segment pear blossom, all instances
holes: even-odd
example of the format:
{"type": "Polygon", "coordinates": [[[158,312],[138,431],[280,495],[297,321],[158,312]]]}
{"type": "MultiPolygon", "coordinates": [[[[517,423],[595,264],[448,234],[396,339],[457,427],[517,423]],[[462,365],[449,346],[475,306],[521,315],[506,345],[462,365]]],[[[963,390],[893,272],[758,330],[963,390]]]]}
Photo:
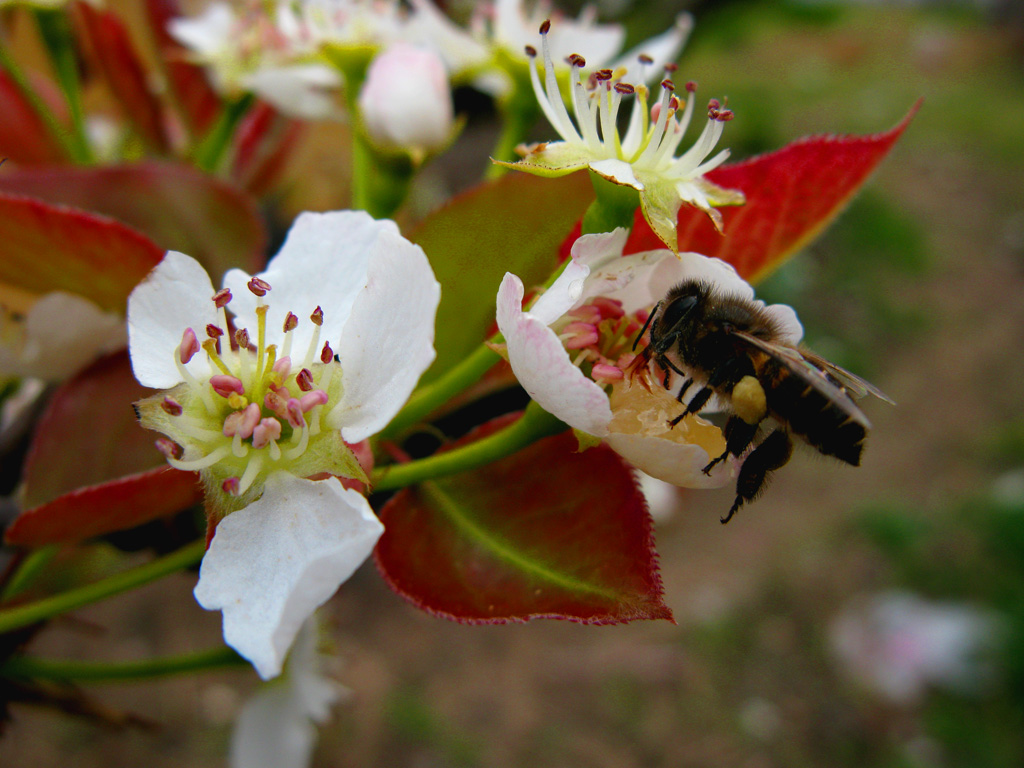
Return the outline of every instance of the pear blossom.
{"type": "Polygon", "coordinates": [[[362,494],[344,487],[337,477],[367,479],[349,444],[362,442],[387,424],[403,404],[433,357],[433,322],[440,291],[423,251],[403,238],[392,221],[375,221],[363,211],[300,214],[277,256],[254,278],[237,268],[226,273],[222,290],[216,292],[205,270],[193,258],[172,251],[130,295],[128,305],[129,349],[133,370],[140,384],[164,390],[135,404],[142,426],[164,434],[157,444],[174,468],[198,472],[204,486],[208,517],[216,530],[204,559],[195,593],[203,608],[223,610],[225,641],[250,660],[264,679],[275,676],[301,624],[366,558],[383,530],[362,494]]]}
{"type": "Polygon", "coordinates": [[[237,98],[247,92],[255,93],[286,114],[305,119],[320,119],[338,114],[332,93],[341,85],[341,76],[331,67],[316,59],[317,45],[309,31],[301,25],[294,23],[287,4],[281,4],[274,13],[262,3],[250,3],[239,11],[226,2],[213,2],[198,16],[173,19],[167,29],[177,41],[191,50],[193,61],[206,67],[214,88],[229,98],[237,98]]]}
{"type": "Polygon", "coordinates": [[[323,658],[317,647],[317,622],[315,616],[305,622],[296,639],[281,678],[262,684],[238,715],[231,739],[229,762],[230,768],[296,768],[309,765],[316,739],[315,725],[326,722],[332,705],[345,696],[347,690],[322,674],[323,658]]]}
{"type": "MultiPolygon", "coordinates": [[[[574,429],[601,439],[640,470],[656,478],[680,487],[706,488],[724,486],[735,472],[732,464],[724,462],[703,473],[711,457],[721,455],[726,444],[719,428],[694,414],[671,426],[670,421],[682,411],[671,382],[643,386],[631,382],[630,367],[635,359],[633,344],[654,305],[676,284],[687,279],[700,279],[712,285],[717,292],[753,301],[754,291],[727,263],[695,253],[674,254],[667,249],[622,256],[628,232],[620,227],[613,232],[579,237],[563,272],[527,311],[522,309],[524,286],[519,278],[507,272],[497,294],[497,324],[506,341],[508,360],[518,380],[534,401],[574,429]]],[[[803,332],[791,307],[773,305],[765,309],[777,323],[785,340],[796,344],[803,332]]]]}
{"type": "Polygon", "coordinates": [[[442,149],[452,138],[454,125],[454,110],[445,67],[439,57],[432,51],[403,43],[397,43],[375,57],[369,68],[358,99],[363,124],[371,140],[383,149],[403,149],[420,159],[427,154],[442,149]]]}
{"type": "MultiPolygon", "coordinates": [[[[743,204],[743,193],[713,184],[703,176],[723,163],[730,156],[727,148],[710,157],[733,113],[714,99],[707,106],[707,122],[696,143],[679,156],[675,155],[695,111],[695,84],[687,82],[685,105],[674,94],[675,84],[667,78],[661,82],[661,100],[649,111],[647,86],[627,83],[622,70],[595,69],[588,78],[583,75],[587,62],[580,54],[570,55],[573,122],[562,99],[549,45],[550,24],[541,25],[542,54],[545,80],[542,86],[536,67],[530,66],[530,75],[536,97],[546,117],[563,140],[517,148],[523,159],[504,165],[541,176],[559,176],[587,168],[614,184],[637,189],[643,214],[654,233],[673,251],[678,251],[677,224],[679,208],[686,202],[706,212],[720,231],[723,221],[715,206],[743,204]],[[636,96],[625,135],[619,136],[618,111],[625,96],[636,96]]],[[[526,50],[531,59],[537,55],[532,46],[526,50]]]]}
{"type": "Polygon", "coordinates": [[[105,311],[86,297],[61,291],[55,291],[40,296],[21,313],[0,305],[0,376],[37,378],[49,382],[56,382],[68,378],[102,355],[125,347],[125,324],[123,315],[105,311]]]}
{"type": "Polygon", "coordinates": [[[978,694],[994,677],[993,658],[1005,632],[1005,620],[993,612],[968,603],[932,601],[905,591],[891,590],[874,595],[867,603],[848,606],[833,621],[830,627],[830,642],[833,653],[844,672],[868,688],[894,703],[905,704],[919,700],[932,685],[963,694],[978,694]]]}
{"type": "Polygon", "coordinates": [[[545,19],[555,18],[550,43],[553,61],[568,76],[568,67],[559,66],[566,56],[585,49],[595,64],[615,68],[626,67],[631,77],[638,78],[637,59],[641,51],[654,59],[656,72],[677,57],[692,28],[692,17],[688,14],[680,14],[669,29],[618,58],[626,33],[620,24],[597,24],[593,7],[587,5],[576,19],[568,18],[553,10],[549,2],[526,3],[522,0],[500,0],[476,5],[468,31],[455,24],[430,0],[412,0],[413,13],[407,34],[420,43],[435,46],[454,77],[469,80],[480,90],[497,98],[504,98],[512,92],[517,70],[521,69],[521,51],[535,40],[536,30],[545,19]]]}

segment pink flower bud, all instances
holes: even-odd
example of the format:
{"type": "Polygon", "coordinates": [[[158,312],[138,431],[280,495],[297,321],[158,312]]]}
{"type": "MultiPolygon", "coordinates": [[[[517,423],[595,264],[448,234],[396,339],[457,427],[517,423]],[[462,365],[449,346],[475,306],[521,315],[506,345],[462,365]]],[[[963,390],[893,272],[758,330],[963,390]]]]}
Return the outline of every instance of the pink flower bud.
{"type": "Polygon", "coordinates": [[[440,58],[433,52],[402,43],[397,43],[378,55],[370,66],[358,100],[364,125],[372,141],[385,148],[402,148],[424,152],[441,148],[449,140],[453,123],[453,106],[445,68],[440,58]]]}

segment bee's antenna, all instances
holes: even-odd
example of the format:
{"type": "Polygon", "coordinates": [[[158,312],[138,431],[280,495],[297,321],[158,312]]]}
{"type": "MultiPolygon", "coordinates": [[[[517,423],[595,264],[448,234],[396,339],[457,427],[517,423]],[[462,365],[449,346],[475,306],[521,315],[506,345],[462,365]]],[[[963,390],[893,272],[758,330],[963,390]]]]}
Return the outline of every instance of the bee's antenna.
{"type": "Polygon", "coordinates": [[[659,301],[652,310],[633,343],[632,347],[632,351],[635,352],[638,344],[651,322],[662,305],[663,301],[659,301]]]}

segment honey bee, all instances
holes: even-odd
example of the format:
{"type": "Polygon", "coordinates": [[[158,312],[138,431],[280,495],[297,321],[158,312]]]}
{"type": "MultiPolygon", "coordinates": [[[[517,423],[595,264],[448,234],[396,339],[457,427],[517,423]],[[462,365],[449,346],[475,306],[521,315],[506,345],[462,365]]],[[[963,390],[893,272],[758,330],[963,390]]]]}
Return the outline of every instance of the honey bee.
{"type": "Polygon", "coordinates": [[[763,307],[750,300],[719,294],[706,282],[690,280],[673,287],[662,301],[657,304],[638,335],[633,350],[649,327],[649,343],[639,354],[631,372],[649,371],[651,361],[664,372],[663,387],[669,390],[672,372],[684,378],[675,399],[680,402],[695,381],[699,386],[680,415],[668,422],[673,427],[686,417],[703,409],[714,394],[730,413],[724,427],[725,451],[702,469],[706,473],[730,456],[739,458],[754,446],[742,462],[736,486],[736,497],[722,523],[727,523],[742,505],[759,497],[771,473],[785,465],[791,457],[794,435],[823,454],[858,467],[870,423],[852,399],[870,394],[893,404],[892,400],[866,381],[812,353],[784,342],[779,325],[763,307]]]}

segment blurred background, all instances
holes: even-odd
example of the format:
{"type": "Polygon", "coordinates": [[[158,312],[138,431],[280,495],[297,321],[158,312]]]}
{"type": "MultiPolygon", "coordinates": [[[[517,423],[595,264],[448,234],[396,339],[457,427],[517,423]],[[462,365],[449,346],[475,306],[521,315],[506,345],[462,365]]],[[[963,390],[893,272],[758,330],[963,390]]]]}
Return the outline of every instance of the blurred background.
{"type": "MultiPolygon", "coordinates": [[[[564,766],[865,766],[935,768],[1024,766],[1024,129],[1024,12],[1018,0],[999,2],[702,2],[690,7],[698,19],[677,79],[699,81],[703,97],[725,96],[736,114],[724,141],[738,160],[813,133],[870,133],[890,128],[923,96],[925,105],[868,186],[823,237],[758,288],[764,298],[796,307],[813,349],[875,382],[899,404],[867,403],[874,427],[861,469],[854,470],[803,451],[779,474],[770,492],[723,528],[718,522],[732,491],[652,495],[666,599],[678,622],[600,628],[553,622],[471,628],[428,617],[395,597],[368,563],[327,606],[338,663],[331,673],[351,690],[321,734],[315,765],[449,767],[564,766]]],[[[249,669],[194,678],[91,687],[97,706],[142,717],[146,725],[111,731],[29,706],[17,706],[0,751],[4,766],[222,766],[234,716],[257,680],[249,669]]],[[[32,646],[39,655],[132,659],[208,648],[220,639],[220,616],[199,610],[190,594],[195,575],[183,574],[57,620],[32,646]]],[[[476,180],[492,139],[486,101],[461,94],[471,118],[463,142],[436,161],[420,181],[422,206],[476,180]]],[[[345,157],[328,128],[306,142],[292,192],[278,202],[283,222],[302,209],[332,207],[345,157]]],[[[602,16],[628,25],[631,43],[664,29],[679,3],[607,1],[602,16]]],[[[116,553],[95,549],[96,566],[116,553]]]]}

